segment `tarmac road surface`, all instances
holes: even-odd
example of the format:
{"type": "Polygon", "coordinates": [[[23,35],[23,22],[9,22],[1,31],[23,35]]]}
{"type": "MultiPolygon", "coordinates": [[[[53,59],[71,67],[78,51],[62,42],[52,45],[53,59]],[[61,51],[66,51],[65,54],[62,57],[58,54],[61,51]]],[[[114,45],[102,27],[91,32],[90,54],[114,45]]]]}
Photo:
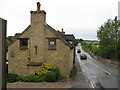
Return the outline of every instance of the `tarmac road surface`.
{"type": "Polygon", "coordinates": [[[118,71],[119,69],[111,67],[107,65],[97,61],[98,60],[94,60],[91,56],[90,58],[90,55],[86,53],[82,50],[80,43],[76,48],[77,57],[82,69],[84,73],[91,82],[92,86],[96,88],[120,88],[119,85],[120,87],[119,83],[120,85],[120,73],[118,71]],[[81,49],[81,53],[85,53],[87,55],[87,60],[82,60],[80,59],[80,55],[81,54],[77,53],[77,49],[81,49]]]}

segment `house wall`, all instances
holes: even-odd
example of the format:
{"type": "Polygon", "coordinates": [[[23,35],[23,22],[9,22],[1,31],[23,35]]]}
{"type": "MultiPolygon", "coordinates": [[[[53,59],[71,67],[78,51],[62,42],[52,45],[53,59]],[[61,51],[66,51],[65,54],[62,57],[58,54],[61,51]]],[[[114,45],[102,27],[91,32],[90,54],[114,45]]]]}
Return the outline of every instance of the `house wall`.
{"type": "Polygon", "coordinates": [[[8,60],[9,58],[8,63],[8,69],[9,73],[14,73],[19,75],[23,75],[28,73],[28,67],[26,66],[28,59],[27,60],[28,56],[28,50],[24,50],[23,52],[23,50],[19,50],[19,40],[15,41],[17,42],[13,42],[15,43],[11,45],[8,47],[8,60]],[[11,57],[11,55],[14,55],[14,57],[11,57]]]}
{"type": "MultiPolygon", "coordinates": [[[[56,50],[48,50],[48,41],[46,38],[45,42],[46,40],[45,45],[46,45],[45,50],[45,55],[46,57],[45,58],[46,62],[56,66],[57,67],[63,72],[66,74],[70,74],[69,73],[73,66],[73,56],[70,55],[73,55],[73,49],[71,49],[62,42],[61,40],[57,39],[56,42],[56,50]]],[[[55,39],[56,36],[46,28],[46,37],[54,37],[55,39]]]]}
{"type": "MultiPolygon", "coordinates": [[[[48,39],[45,38],[52,37],[57,37],[49,30],[50,29],[45,27],[45,21],[40,22],[42,21],[40,20],[39,22],[37,18],[41,17],[39,16],[41,15],[36,15],[36,13],[31,13],[34,14],[35,14],[35,18],[33,17],[34,15],[31,16],[32,21],[30,27],[26,29],[23,33],[19,38],[29,38],[28,43],[28,49],[26,50],[20,50],[19,45],[20,47],[20,40],[18,39],[12,44],[8,47],[8,66],[9,70],[8,68],[9,73],[14,73],[20,75],[24,75],[34,73],[37,69],[38,71],[39,66],[28,66],[26,65],[30,62],[44,62],[49,63],[58,67],[63,72],[66,74],[70,74],[69,73],[72,68],[73,64],[73,49],[71,49],[62,42],[61,40],[57,39],[56,40],[56,50],[48,50],[48,39]],[[37,46],[37,54],[35,54],[35,46],[37,46]],[[11,57],[11,54],[14,54],[14,57],[11,57]],[[40,23],[35,23],[38,22],[40,23]]],[[[45,20],[45,17],[43,13],[38,13],[42,15],[42,20],[45,20]]]]}

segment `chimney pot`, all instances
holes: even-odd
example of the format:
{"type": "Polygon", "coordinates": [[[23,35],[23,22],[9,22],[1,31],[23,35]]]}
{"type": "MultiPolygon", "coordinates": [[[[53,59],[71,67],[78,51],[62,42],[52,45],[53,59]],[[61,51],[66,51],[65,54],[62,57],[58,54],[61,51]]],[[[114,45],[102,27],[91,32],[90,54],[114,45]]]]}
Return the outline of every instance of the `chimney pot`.
{"type": "Polygon", "coordinates": [[[63,29],[62,27],[62,31],[63,33],[63,29]]]}
{"type": "Polygon", "coordinates": [[[65,33],[62,27],[61,31],[62,30],[61,32],[64,36],[65,33]]]}
{"type": "Polygon", "coordinates": [[[37,3],[37,11],[40,11],[40,7],[41,5],[38,1],[37,3]]]}

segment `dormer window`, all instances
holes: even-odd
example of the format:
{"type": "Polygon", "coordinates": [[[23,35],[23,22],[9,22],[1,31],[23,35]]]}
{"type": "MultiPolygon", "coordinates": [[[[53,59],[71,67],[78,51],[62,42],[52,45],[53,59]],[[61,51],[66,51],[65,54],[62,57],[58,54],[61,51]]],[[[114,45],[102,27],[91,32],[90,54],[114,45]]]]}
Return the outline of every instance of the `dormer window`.
{"type": "Polygon", "coordinates": [[[20,50],[24,50],[28,49],[28,39],[30,38],[19,38],[20,40],[20,50]]]}

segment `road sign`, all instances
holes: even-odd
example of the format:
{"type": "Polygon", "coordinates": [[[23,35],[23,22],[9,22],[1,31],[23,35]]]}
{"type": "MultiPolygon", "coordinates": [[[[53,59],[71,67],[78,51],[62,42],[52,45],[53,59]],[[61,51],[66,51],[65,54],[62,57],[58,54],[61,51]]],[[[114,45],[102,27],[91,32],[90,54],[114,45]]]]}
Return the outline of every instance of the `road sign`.
{"type": "Polygon", "coordinates": [[[3,19],[0,18],[0,90],[6,90],[6,27],[7,21],[3,19]]]}

